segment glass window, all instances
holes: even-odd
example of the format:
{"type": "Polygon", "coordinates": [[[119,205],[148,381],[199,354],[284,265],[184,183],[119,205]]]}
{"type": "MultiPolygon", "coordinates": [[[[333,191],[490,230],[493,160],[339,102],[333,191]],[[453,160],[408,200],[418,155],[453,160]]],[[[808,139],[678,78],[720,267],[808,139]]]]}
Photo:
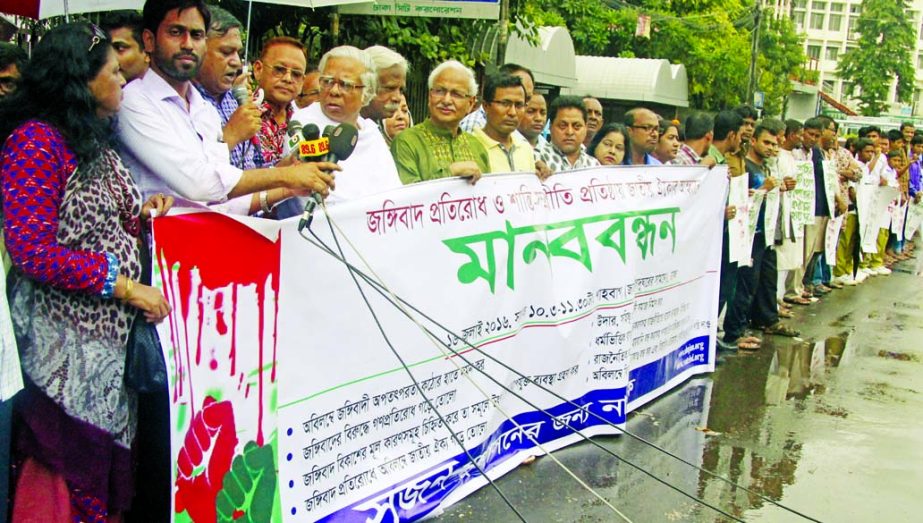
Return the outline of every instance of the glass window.
{"type": "Polygon", "coordinates": [[[837,31],[837,32],[841,30],[842,20],[842,15],[831,14],[829,17],[828,30],[833,31],[837,31]]]}
{"type": "Polygon", "coordinates": [[[792,4],[792,8],[797,9],[805,9],[807,4],[807,0],[793,0],[792,4]]]}
{"type": "Polygon", "coordinates": [[[918,54],[917,59],[917,68],[919,69],[923,69],[923,54],[918,54]]]}
{"type": "Polygon", "coordinates": [[[850,13],[853,14],[857,14],[861,13],[861,3],[856,3],[851,5],[850,6],[850,13]]]}
{"type": "Polygon", "coordinates": [[[829,94],[833,93],[835,86],[835,82],[832,80],[826,80],[822,82],[822,91],[829,94]]]}
{"type": "Polygon", "coordinates": [[[821,49],[821,45],[807,45],[807,56],[811,58],[816,60],[820,58],[821,49]]]}
{"type": "Polygon", "coordinates": [[[830,11],[840,13],[844,11],[844,4],[840,3],[832,3],[830,6],[830,11]]]}
{"type": "Polygon", "coordinates": [[[793,23],[799,30],[803,29],[805,17],[805,12],[795,12],[792,16],[793,23]]]}
{"type": "Polygon", "coordinates": [[[835,46],[827,46],[826,49],[825,59],[834,61],[837,60],[839,48],[835,46]]]}
{"type": "Polygon", "coordinates": [[[816,1],[816,0],[812,2],[811,7],[813,11],[825,11],[826,9],[826,2],[818,1],[816,1]]]}
{"type": "Polygon", "coordinates": [[[824,30],[824,21],[825,15],[822,13],[813,13],[811,16],[810,28],[817,30],[824,30]]]}
{"type": "Polygon", "coordinates": [[[847,33],[851,38],[857,30],[858,17],[850,17],[848,24],[847,33]]]}

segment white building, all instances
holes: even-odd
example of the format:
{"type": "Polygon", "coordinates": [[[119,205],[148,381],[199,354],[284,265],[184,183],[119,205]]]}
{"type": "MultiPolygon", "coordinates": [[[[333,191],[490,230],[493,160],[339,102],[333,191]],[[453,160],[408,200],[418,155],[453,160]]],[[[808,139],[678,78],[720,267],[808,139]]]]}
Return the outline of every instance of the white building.
{"type": "MultiPolygon", "coordinates": [[[[855,109],[857,104],[845,95],[848,79],[839,79],[836,74],[838,58],[850,48],[855,47],[858,36],[855,30],[861,8],[861,0],[763,0],[763,6],[775,16],[790,16],[799,32],[805,35],[805,51],[809,59],[808,69],[818,69],[819,75],[818,85],[821,91],[855,109]]],[[[913,51],[914,67],[917,72],[914,92],[911,102],[907,104],[896,102],[896,80],[892,85],[888,100],[891,104],[890,114],[904,116],[923,116],[923,101],[920,96],[923,91],[923,0],[909,0],[907,15],[916,31],[916,43],[913,51]]]]}

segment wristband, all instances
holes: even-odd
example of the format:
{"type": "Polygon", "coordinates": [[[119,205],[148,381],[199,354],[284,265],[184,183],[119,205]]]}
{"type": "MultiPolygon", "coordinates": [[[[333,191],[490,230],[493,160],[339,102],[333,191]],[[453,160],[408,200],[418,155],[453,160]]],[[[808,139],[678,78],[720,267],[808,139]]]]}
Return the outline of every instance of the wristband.
{"type": "Polygon", "coordinates": [[[272,210],[268,203],[268,191],[264,190],[259,193],[259,201],[261,209],[264,214],[269,214],[272,210]]]}
{"type": "Polygon", "coordinates": [[[127,301],[131,299],[132,291],[133,293],[134,281],[130,278],[126,280],[125,291],[122,298],[122,301],[127,301]]]}

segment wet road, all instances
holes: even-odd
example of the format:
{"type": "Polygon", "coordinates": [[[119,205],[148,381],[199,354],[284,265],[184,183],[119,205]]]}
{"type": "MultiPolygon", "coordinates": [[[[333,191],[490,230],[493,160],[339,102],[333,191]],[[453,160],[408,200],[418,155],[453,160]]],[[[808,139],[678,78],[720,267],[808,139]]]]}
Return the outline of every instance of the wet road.
{"type": "MultiPolygon", "coordinates": [[[[656,477],[744,521],[786,522],[809,521],[759,497],[764,497],[824,522],[909,522],[923,519],[923,277],[910,275],[907,262],[888,277],[876,277],[859,286],[836,291],[817,304],[798,308],[792,324],[803,333],[801,338],[766,337],[759,352],[720,355],[716,373],[693,380],[630,416],[627,430],[700,467],[713,471],[752,491],[738,489],[626,435],[595,440],[650,474],[637,470],[588,443],[574,445],[553,454],[633,522],[721,522],[734,520],[660,483],[656,477]]],[[[496,483],[529,522],[614,522],[623,520],[561,470],[550,458],[544,457],[505,476],[496,483]]],[[[449,508],[437,521],[494,522],[519,521],[489,486],[449,508]]]]}

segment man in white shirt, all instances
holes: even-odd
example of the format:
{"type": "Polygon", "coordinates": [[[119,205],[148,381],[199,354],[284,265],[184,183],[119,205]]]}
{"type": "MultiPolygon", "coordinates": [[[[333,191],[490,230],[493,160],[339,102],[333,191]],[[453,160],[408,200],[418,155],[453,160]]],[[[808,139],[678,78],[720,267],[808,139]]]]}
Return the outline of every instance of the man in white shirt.
{"type": "Polygon", "coordinates": [[[118,124],[123,158],[145,197],[159,193],[172,193],[189,200],[207,203],[221,203],[245,195],[255,196],[230,202],[228,212],[245,214],[289,197],[317,192],[326,195],[333,186],[333,175],[328,172],[339,168],[329,163],[300,164],[270,169],[254,169],[243,171],[231,165],[228,146],[223,141],[220,119],[214,107],[204,99],[191,83],[201,64],[206,47],[206,29],[210,16],[204,2],[181,9],[179,0],[148,0],[145,5],[143,38],[146,52],[152,57],[151,70],[144,77],[126,86],[118,124]]]}
{"type": "Polygon", "coordinates": [[[328,204],[359,198],[402,186],[390,151],[375,122],[360,115],[360,110],[372,100],[377,90],[377,79],[374,65],[366,52],[351,46],[341,46],[330,50],[321,58],[318,69],[321,73],[318,80],[321,91],[317,102],[294,113],[291,119],[304,125],[315,124],[321,132],[328,126],[336,126],[343,123],[355,126],[358,131],[358,139],[354,150],[348,159],[338,161],[342,171],[337,174],[337,192],[327,199],[328,204]]]}

